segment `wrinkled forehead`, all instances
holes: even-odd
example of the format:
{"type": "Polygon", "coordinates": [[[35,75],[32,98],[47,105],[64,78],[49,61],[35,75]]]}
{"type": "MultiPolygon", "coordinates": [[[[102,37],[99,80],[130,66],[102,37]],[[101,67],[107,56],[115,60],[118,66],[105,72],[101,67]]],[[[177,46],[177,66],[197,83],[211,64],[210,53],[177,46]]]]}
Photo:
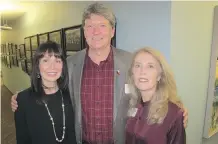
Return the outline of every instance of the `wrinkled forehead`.
{"type": "Polygon", "coordinates": [[[104,17],[104,16],[96,14],[91,14],[90,16],[85,19],[85,25],[88,24],[95,24],[102,23],[109,24],[110,23],[109,20],[104,17]]]}

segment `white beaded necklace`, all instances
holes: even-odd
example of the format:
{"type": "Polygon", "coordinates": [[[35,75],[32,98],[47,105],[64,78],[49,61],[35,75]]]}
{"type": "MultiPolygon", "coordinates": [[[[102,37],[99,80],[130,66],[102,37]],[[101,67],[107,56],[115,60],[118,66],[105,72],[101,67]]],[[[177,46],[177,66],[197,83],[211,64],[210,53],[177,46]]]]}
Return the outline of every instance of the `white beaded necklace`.
{"type": "Polygon", "coordinates": [[[43,102],[45,106],[49,116],[52,123],[54,135],[55,135],[56,141],[61,142],[64,140],[65,134],[65,128],[66,130],[65,123],[65,114],[64,105],[65,107],[63,99],[62,91],[60,90],[62,100],[62,104],[63,118],[63,128],[62,139],[59,140],[57,137],[54,124],[53,117],[52,117],[47,105],[47,102],[46,104],[44,100],[43,102]]]}

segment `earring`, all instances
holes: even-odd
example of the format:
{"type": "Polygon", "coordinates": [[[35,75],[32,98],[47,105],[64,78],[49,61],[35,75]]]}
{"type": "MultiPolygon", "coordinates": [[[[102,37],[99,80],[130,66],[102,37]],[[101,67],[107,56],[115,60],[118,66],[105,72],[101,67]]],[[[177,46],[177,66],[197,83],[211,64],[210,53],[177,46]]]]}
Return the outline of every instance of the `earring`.
{"type": "Polygon", "coordinates": [[[37,74],[37,78],[39,79],[40,78],[40,74],[37,74]]]}

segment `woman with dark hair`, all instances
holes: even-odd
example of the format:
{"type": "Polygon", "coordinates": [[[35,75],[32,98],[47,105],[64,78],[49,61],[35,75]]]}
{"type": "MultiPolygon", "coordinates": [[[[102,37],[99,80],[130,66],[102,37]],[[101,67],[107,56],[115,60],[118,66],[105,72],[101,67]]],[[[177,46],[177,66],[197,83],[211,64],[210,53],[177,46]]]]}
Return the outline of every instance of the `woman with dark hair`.
{"type": "Polygon", "coordinates": [[[15,120],[16,132],[17,144],[54,144],[58,143],[65,144],[74,144],[76,143],[74,123],[74,117],[73,110],[68,89],[68,71],[65,57],[63,52],[59,45],[54,42],[48,41],[48,42],[41,44],[36,51],[33,59],[31,79],[31,87],[19,93],[17,99],[19,107],[15,113],[15,120]]]}

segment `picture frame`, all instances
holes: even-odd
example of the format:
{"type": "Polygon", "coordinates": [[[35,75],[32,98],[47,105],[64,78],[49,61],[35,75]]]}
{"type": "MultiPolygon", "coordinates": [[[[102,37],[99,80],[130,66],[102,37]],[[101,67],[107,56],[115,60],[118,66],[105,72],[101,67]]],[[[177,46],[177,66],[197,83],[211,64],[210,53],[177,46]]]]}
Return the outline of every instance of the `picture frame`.
{"type": "Polygon", "coordinates": [[[36,51],[31,51],[32,59],[33,59],[36,51]]]}
{"type": "Polygon", "coordinates": [[[78,52],[75,51],[66,51],[66,57],[68,57],[73,55],[78,52]]]}
{"type": "Polygon", "coordinates": [[[25,44],[20,44],[18,49],[19,57],[20,61],[22,59],[26,59],[26,53],[25,44]]]}
{"type": "Polygon", "coordinates": [[[64,37],[64,46],[66,53],[67,57],[70,53],[79,51],[83,49],[84,47],[84,43],[83,34],[82,25],[78,25],[74,26],[66,28],[63,29],[64,37]]]}
{"type": "Polygon", "coordinates": [[[4,55],[3,48],[3,44],[1,44],[1,63],[5,62],[4,61],[4,55]]]}
{"type": "Polygon", "coordinates": [[[24,42],[26,51],[31,51],[31,42],[30,37],[26,37],[25,39],[24,37],[24,42]]]}
{"type": "Polygon", "coordinates": [[[19,67],[18,58],[18,52],[17,51],[18,47],[16,43],[14,46],[14,50],[15,54],[14,59],[15,66],[19,67]]]}
{"type": "Polygon", "coordinates": [[[11,45],[11,52],[10,56],[11,60],[11,64],[14,66],[16,66],[16,60],[15,55],[16,57],[15,52],[15,46],[12,42],[11,45]]]}
{"type": "Polygon", "coordinates": [[[4,53],[4,46],[5,45],[1,44],[1,55],[5,54],[4,53]]]}
{"type": "Polygon", "coordinates": [[[5,56],[6,54],[6,44],[3,44],[3,52],[5,56]]]}
{"type": "Polygon", "coordinates": [[[27,61],[24,59],[22,59],[21,62],[21,68],[26,74],[27,72],[27,61]]]}
{"type": "Polygon", "coordinates": [[[206,112],[205,112],[203,136],[205,138],[209,138],[217,133],[218,133],[218,45],[217,41],[218,37],[218,7],[217,5],[214,9],[213,22],[212,41],[211,47],[210,62],[210,66],[208,78],[208,84],[206,106],[206,112]]]}
{"type": "Polygon", "coordinates": [[[6,62],[7,60],[6,65],[9,69],[10,67],[11,69],[11,64],[10,57],[8,54],[6,57],[6,62]]]}
{"type": "Polygon", "coordinates": [[[47,41],[48,41],[48,33],[42,33],[44,34],[39,34],[38,37],[39,45],[47,41]]]}
{"type": "Polygon", "coordinates": [[[6,67],[7,63],[6,56],[4,54],[3,59],[3,63],[6,67]]]}
{"type": "Polygon", "coordinates": [[[8,49],[8,45],[5,44],[5,55],[9,55],[9,54],[8,51],[9,53],[8,49]]]}
{"type": "Polygon", "coordinates": [[[63,41],[62,32],[63,34],[62,29],[59,30],[55,30],[55,31],[48,32],[48,39],[51,41],[53,41],[60,45],[62,48],[63,44],[63,41]]]}
{"type": "Polygon", "coordinates": [[[12,53],[12,44],[10,43],[8,43],[8,55],[10,55],[11,57],[12,53]]]}
{"type": "Polygon", "coordinates": [[[32,52],[27,50],[25,51],[26,55],[26,58],[27,62],[31,62],[32,60],[32,52]]]}
{"type": "Polygon", "coordinates": [[[8,67],[11,68],[12,68],[13,62],[13,56],[12,58],[13,54],[12,49],[12,44],[10,43],[8,43],[8,67]]]}
{"type": "Polygon", "coordinates": [[[5,56],[6,54],[6,44],[3,44],[3,50],[5,56]]]}
{"type": "Polygon", "coordinates": [[[28,60],[26,64],[27,68],[27,74],[30,75],[31,75],[32,71],[32,62],[28,62],[28,60]]]}
{"type": "Polygon", "coordinates": [[[35,51],[38,47],[39,43],[38,39],[38,35],[35,35],[30,37],[31,51],[35,51]]]}

